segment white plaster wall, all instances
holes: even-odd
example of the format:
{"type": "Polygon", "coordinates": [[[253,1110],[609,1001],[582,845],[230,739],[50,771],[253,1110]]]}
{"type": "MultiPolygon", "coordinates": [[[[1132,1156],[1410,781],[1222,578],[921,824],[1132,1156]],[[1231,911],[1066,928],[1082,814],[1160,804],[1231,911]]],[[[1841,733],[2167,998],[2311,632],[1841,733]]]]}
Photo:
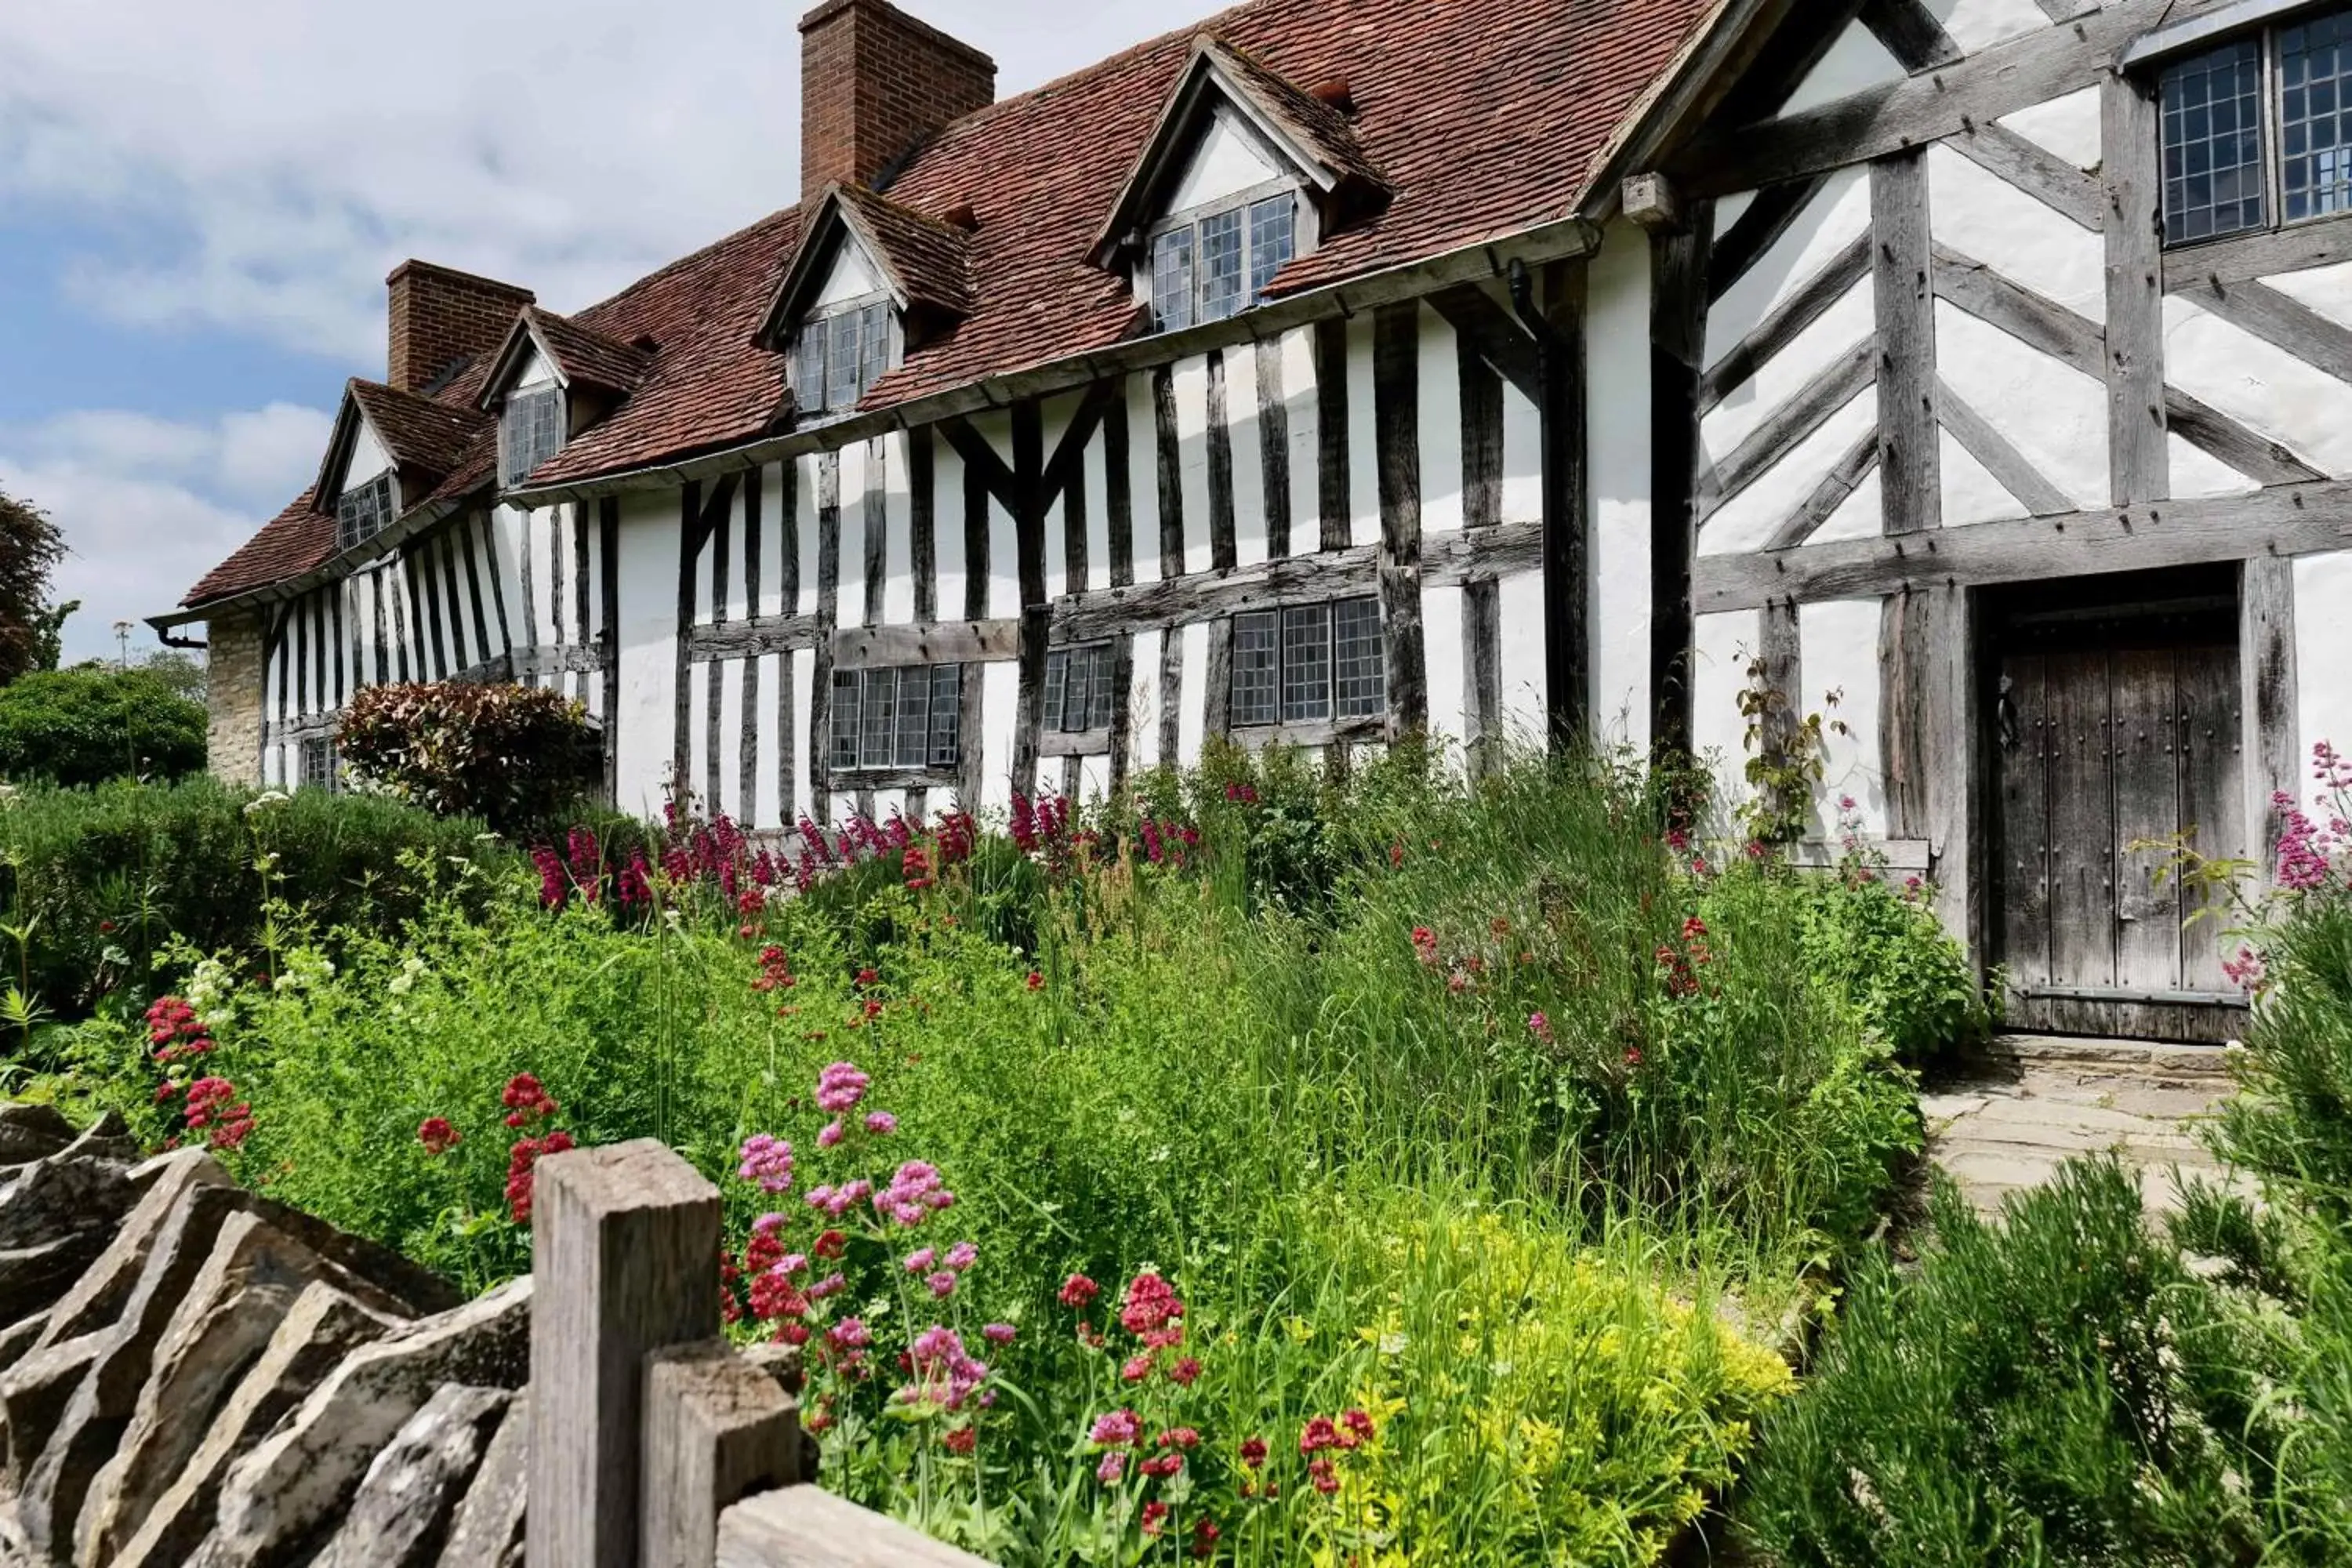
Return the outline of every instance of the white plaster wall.
{"type": "Polygon", "coordinates": [[[1418,311],[1417,416],[1421,520],[1424,535],[1458,531],[1464,526],[1463,463],[1460,355],[1454,329],[1432,309],[1418,311]]]}
{"type": "Polygon", "coordinates": [[[1134,636],[1132,664],[1133,678],[1129,691],[1131,764],[1138,772],[1160,765],[1160,687],[1159,675],[1163,632],[1144,630],[1134,636]]]}
{"type": "Polygon", "coordinates": [[[795,765],[791,771],[792,803],[791,820],[796,823],[801,816],[810,813],[814,797],[809,777],[809,729],[813,709],[815,656],[814,650],[796,650],[792,654],[794,674],[792,710],[792,732],[795,739],[795,765]]]}
{"type": "Polygon", "coordinates": [[[1927,7],[1963,52],[1970,55],[1992,44],[2051,26],[2051,17],[2032,0],[1927,0],[1927,7]]]}
{"type": "Polygon", "coordinates": [[[813,301],[814,309],[842,303],[880,292],[884,289],[883,275],[866,252],[864,246],[852,237],[836,243],[824,282],[813,301]]]}
{"type": "Polygon", "coordinates": [[[2275,275],[2263,280],[2265,284],[2308,306],[2340,325],[2352,326],[2352,261],[2335,265],[2275,275]]]}
{"type": "Polygon", "coordinates": [[[1840,797],[1853,797],[1866,834],[1885,835],[1887,820],[1879,723],[1881,672],[1878,658],[1881,601],[1874,598],[1803,605],[1798,616],[1803,689],[1798,697],[1801,712],[1823,715],[1823,781],[1816,797],[1816,834],[1834,838],[1840,797]]]}
{"type": "Polygon", "coordinates": [[[1706,348],[1706,362],[1712,366],[1756,328],[1776,308],[1817,276],[1828,262],[1870,227],[1871,205],[1866,165],[1851,165],[1829,174],[1820,191],[1780,237],[1708,311],[1706,348]]]}
{"type": "Polygon", "coordinates": [[[1347,330],[1349,494],[1352,520],[1351,542],[1357,545],[1378,544],[1381,533],[1378,495],[1376,400],[1374,378],[1374,315],[1367,310],[1349,320],[1347,330]]]}
{"type": "Polygon", "coordinates": [[[2075,166],[2087,171],[2097,168],[2103,162],[2100,89],[2095,85],[2008,115],[1998,122],[2075,166]]]}
{"type": "MultiPolygon", "coordinates": [[[[884,624],[908,624],[914,620],[914,588],[911,551],[911,503],[905,435],[896,432],[884,436],[881,447],[883,464],[882,517],[877,521],[883,528],[886,545],[886,581],[880,613],[884,624]]],[[[935,501],[934,537],[937,532],[935,501]]]]}
{"type": "Polygon", "coordinates": [[[1205,699],[1209,628],[1204,623],[1181,627],[1181,688],[1177,760],[1185,767],[1198,765],[1202,750],[1205,729],[1205,699]]]}
{"type": "Polygon", "coordinates": [[[2260,483],[2176,435],[2168,435],[2167,441],[2171,498],[2178,500],[2249,494],[2262,488],[2260,483]]]}
{"type": "Polygon", "coordinates": [[[620,501],[618,667],[620,697],[616,738],[617,807],[650,817],[660,813],[672,760],[677,670],[677,500],[674,491],[624,495],[620,501]]]}
{"type": "Polygon", "coordinates": [[[1230,123],[1224,112],[1215,114],[1199,140],[1164,210],[1171,214],[1224,200],[1275,178],[1279,171],[1261,154],[1251,140],[1230,123]]]}
{"type": "Polygon", "coordinates": [[[2012,494],[1947,431],[1939,431],[1939,472],[1941,519],[1947,528],[2028,516],[2030,510],[2012,494]]]}
{"type": "Polygon", "coordinates": [[[1746,756],[1744,723],[1737,701],[1745,682],[1744,668],[1760,644],[1760,612],[1741,611],[1696,616],[1693,678],[1695,752],[1710,766],[1717,779],[1716,813],[1727,831],[1732,812],[1750,793],[1742,774],[1746,756]]]}
{"type": "Polygon", "coordinates": [[[1158,452],[1155,406],[1150,375],[1135,374],[1125,378],[1129,431],[1129,486],[1133,542],[1132,559],[1134,582],[1140,584],[1161,581],[1158,495],[1158,452]]]}
{"type": "Polygon", "coordinates": [[[2300,455],[2324,471],[2335,474],[2352,472],[2352,387],[2211,313],[2186,295],[2170,294],[2164,300],[2167,380],[2300,455]]]}
{"type": "Polygon", "coordinates": [[[1288,468],[1292,554],[1314,549],[1319,539],[1319,493],[1317,467],[1320,427],[1311,330],[1301,328],[1286,334],[1282,341],[1283,388],[1289,440],[1288,468]]]}
{"type": "Polygon", "coordinates": [[[1267,556],[1267,546],[1264,444],[1265,432],[1258,415],[1259,395],[1255,352],[1245,345],[1224,352],[1223,363],[1235,524],[1235,563],[1244,567],[1264,563],[1267,556]]]}
{"type": "Polygon", "coordinates": [[[560,380],[556,368],[535,346],[529,353],[523,364],[511,384],[514,389],[519,390],[547,384],[560,380]]]}
{"type": "MultiPolygon", "coordinates": [[[[1649,627],[1653,480],[1650,437],[1650,247],[1646,234],[1627,222],[1612,225],[1589,272],[1586,335],[1591,394],[1587,399],[1589,481],[1592,497],[1594,573],[1590,624],[1595,628],[1591,712],[1605,739],[1645,750],[1650,742],[1649,627]]],[[[1538,597],[1530,611],[1535,643],[1533,668],[1542,669],[1540,574],[1537,574],[1538,597]]],[[[1539,493],[1540,455],[1538,440],[1520,449],[1534,463],[1539,493]]],[[[1506,462],[1516,455],[1507,440],[1506,462]]],[[[1507,679],[1514,671],[1507,656],[1507,679]]]]}
{"type": "Polygon", "coordinates": [[[1866,387],[1780,461],[1712,514],[1701,528],[1697,549],[1702,556],[1755,551],[1803,504],[1852,447],[1878,424],[1877,392],[1866,387]]]}
{"type": "Polygon", "coordinates": [[[1791,115],[1822,106],[1867,88],[1906,79],[1907,72],[1859,21],[1850,26],[1778,111],[1782,115],[1791,115]]]}
{"type": "Polygon", "coordinates": [[[1208,572],[1213,566],[1208,475],[1207,363],[1204,356],[1181,361],[1174,367],[1171,378],[1178,441],[1180,489],[1181,499],[1185,571],[1190,574],[1208,572]]]}
{"type": "Polygon", "coordinates": [[[1110,547],[1108,458],[1105,442],[1098,437],[1087,444],[1083,456],[1082,479],[1086,495],[1087,557],[1086,580],[1069,584],[1073,591],[1088,591],[1108,587],[1110,581],[1110,547]]]}
{"type": "Polygon", "coordinates": [[[1937,369],[1946,383],[2080,508],[2095,509],[2107,505],[2109,489],[2106,395],[2105,385],[1941,300],[1936,305],[1937,369]]]}
{"type": "Polygon", "coordinates": [[[747,717],[755,729],[755,787],[752,800],[746,805],[748,823],[765,829],[783,826],[790,820],[788,792],[780,793],[778,776],[781,735],[793,720],[790,713],[778,714],[782,676],[793,654],[764,654],[755,661],[758,675],[759,704],[747,717]]]}
{"type": "Polygon", "coordinates": [[[1882,472],[1874,468],[1808,537],[1808,542],[1823,542],[1879,537],[1885,531],[1882,472]]]}
{"type": "Polygon", "coordinates": [[[840,450],[839,564],[837,588],[837,625],[844,626],[856,626],[866,621],[866,534],[870,522],[866,514],[867,446],[856,441],[840,450]]]}
{"type": "Polygon", "coordinates": [[[1515,741],[1533,746],[1543,742],[1547,721],[1547,685],[1541,572],[1525,572],[1498,580],[1497,605],[1501,679],[1500,699],[1505,725],[1515,741]]]}
{"type": "Polygon", "coordinates": [[[1716,461],[1732,452],[1765,421],[1876,331],[1874,280],[1866,275],[1802,332],[1704,416],[1701,426],[1702,448],[1716,461]]]}
{"type": "Polygon", "coordinates": [[[343,489],[347,490],[371,480],[391,467],[389,456],[362,415],[357,421],[352,450],[342,479],[343,489]]]}
{"type": "MultiPolygon", "coordinates": [[[[964,466],[960,458],[942,442],[934,447],[934,474],[937,500],[934,517],[934,539],[937,605],[942,622],[963,619],[967,589],[966,547],[963,522],[964,466]]],[[[814,566],[804,568],[803,579],[804,607],[813,607],[814,566]]]]}
{"type": "Polygon", "coordinates": [[[1927,155],[1931,225],[1936,239],[1961,254],[1984,263],[2009,279],[2095,322],[2105,318],[2105,243],[2102,237],[1949,148],[1937,145],[1927,155]]]}
{"type": "Polygon", "coordinates": [[[1013,759],[1012,749],[1019,693],[1018,664],[1003,660],[982,666],[984,717],[983,735],[963,737],[964,745],[981,744],[982,763],[982,802],[985,809],[1009,811],[1011,804],[1013,759]]]}
{"type": "Polygon", "coordinates": [[[2307,797],[2319,786],[2309,776],[2308,761],[2313,747],[2324,740],[2352,755],[2352,680],[2346,672],[2352,669],[2352,618],[2345,610],[2352,602],[2352,552],[2298,557],[2294,563],[2296,651],[2300,744],[2298,765],[2301,793],[2307,797]]]}
{"type": "Polygon", "coordinates": [[[749,719],[744,707],[746,661],[732,659],[708,667],[714,671],[718,688],[719,751],[716,762],[715,805],[740,824],[756,826],[756,802],[742,798],[739,748],[749,719]]]}
{"type": "Polygon", "coordinates": [[[1426,687],[1431,736],[1443,742],[1452,758],[1459,762],[1466,738],[1466,715],[1475,702],[1464,647],[1465,590],[1457,586],[1424,587],[1422,597],[1424,636],[1426,687]]]}

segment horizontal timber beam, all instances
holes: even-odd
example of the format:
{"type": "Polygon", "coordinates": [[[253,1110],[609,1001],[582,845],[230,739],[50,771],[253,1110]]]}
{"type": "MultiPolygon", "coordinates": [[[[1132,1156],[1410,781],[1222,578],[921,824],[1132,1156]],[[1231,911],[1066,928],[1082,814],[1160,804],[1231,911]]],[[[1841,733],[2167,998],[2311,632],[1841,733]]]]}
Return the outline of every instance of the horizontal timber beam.
{"type": "Polygon", "coordinates": [[[2352,214],[2321,219],[2275,232],[2243,235],[2168,251],[2164,258],[2164,285],[2167,292],[2183,292],[2200,288],[2222,287],[2352,260],[2352,214]]]}
{"type": "Polygon", "coordinates": [[[2322,552],[2352,546],[2352,481],[2329,481],[2270,489],[2250,494],[1942,529],[1899,538],[1878,537],[1807,545],[1781,552],[1703,557],[1696,563],[1695,606],[1702,614],[1753,609],[1769,603],[1865,598],[1936,585],[1971,586],[2063,576],[2322,552]]]}
{"type": "Polygon", "coordinates": [[[836,630],[832,642],[835,669],[1008,661],[1020,657],[1020,622],[1017,616],[987,621],[860,626],[836,630]]]}

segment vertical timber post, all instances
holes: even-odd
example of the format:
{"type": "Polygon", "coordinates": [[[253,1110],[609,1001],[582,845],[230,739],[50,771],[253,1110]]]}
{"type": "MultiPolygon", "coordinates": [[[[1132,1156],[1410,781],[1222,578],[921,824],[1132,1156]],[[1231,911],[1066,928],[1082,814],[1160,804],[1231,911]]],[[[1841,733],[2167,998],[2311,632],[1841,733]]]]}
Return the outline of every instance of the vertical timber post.
{"type": "Polygon", "coordinates": [[[640,1554],[643,1394],[646,1357],[661,1348],[715,1338],[720,1326],[717,1266],[721,1243],[719,1191],[670,1150],[650,1140],[549,1156],[535,1169],[527,1563],[530,1568],[637,1568],[640,1554]]]}
{"type": "MultiPolygon", "coordinates": [[[[719,1339],[654,1351],[644,1364],[643,1568],[714,1568],[721,1510],[754,1493],[792,1485],[803,1479],[798,1405],[775,1372],[719,1339]]],[[[796,1358],[797,1352],[772,1346],[765,1348],[796,1358]]]]}
{"type": "Polygon", "coordinates": [[[1653,755],[1663,760],[1686,759],[1691,752],[1695,711],[1691,670],[1696,630],[1692,593],[1700,411],[1714,205],[1707,201],[1686,210],[1683,226],[1651,232],[1652,518],[1649,668],[1653,755]]]}

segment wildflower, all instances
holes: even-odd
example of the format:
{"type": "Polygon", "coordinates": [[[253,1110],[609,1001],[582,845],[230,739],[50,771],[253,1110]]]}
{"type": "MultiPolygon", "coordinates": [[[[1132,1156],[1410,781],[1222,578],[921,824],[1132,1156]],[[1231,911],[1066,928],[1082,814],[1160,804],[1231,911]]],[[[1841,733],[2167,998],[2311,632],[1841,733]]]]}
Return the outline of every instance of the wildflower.
{"type": "Polygon", "coordinates": [[[845,1136],[845,1125],[840,1119],[835,1119],[820,1131],[817,1142],[822,1149],[830,1149],[838,1145],[845,1136]]]}
{"type": "Polygon", "coordinates": [[[886,1111],[873,1111],[865,1118],[865,1125],[868,1132],[878,1135],[886,1135],[895,1132],[898,1123],[895,1116],[886,1111]]]}
{"type": "Polygon", "coordinates": [[[1310,1419],[1302,1429],[1298,1446],[1301,1456],[1311,1455],[1320,1450],[1336,1446],[1339,1441],[1337,1427],[1329,1417],[1318,1415],[1310,1419]]]}
{"type": "Polygon", "coordinates": [[[835,1259],[840,1258],[845,1250],[847,1237],[844,1232],[836,1229],[828,1229],[820,1234],[813,1248],[814,1256],[822,1259],[835,1259]]]}
{"type": "Polygon", "coordinates": [[[949,1452],[959,1455],[970,1455],[975,1450],[977,1439],[976,1426],[967,1425],[949,1430],[942,1442],[949,1452]]]}
{"type": "Polygon", "coordinates": [[[999,1322],[985,1325],[982,1331],[983,1338],[992,1344],[1002,1346],[1013,1343],[1018,1331],[1013,1324],[999,1322]]]}
{"type": "Polygon", "coordinates": [[[1160,1433],[1155,1440],[1158,1447],[1188,1450],[1197,1447],[1201,1439],[1198,1430],[1188,1426],[1180,1426],[1167,1429],[1160,1433]]]}
{"type": "Polygon", "coordinates": [[[763,1193],[778,1195],[790,1190],[793,1173],[793,1152],[791,1144],[764,1132],[748,1139],[741,1147],[739,1177],[748,1182],[756,1182],[763,1193]]]}
{"type": "Polygon", "coordinates": [[[829,1112],[839,1113],[850,1110],[862,1100],[871,1081],[869,1077],[846,1061],[836,1061],[822,1070],[816,1090],[816,1102],[821,1109],[829,1112]]]}
{"type": "Polygon", "coordinates": [[[427,1152],[436,1156],[447,1152],[461,1142],[461,1133],[445,1118],[436,1116],[425,1119],[420,1124],[417,1136],[427,1152]]]}
{"type": "Polygon", "coordinates": [[[772,1211],[761,1215],[755,1219],[751,1227],[754,1235],[772,1237],[789,1224],[789,1217],[785,1214],[772,1211]]]}
{"type": "Polygon", "coordinates": [[[570,1150],[574,1146],[571,1135],[559,1130],[537,1139],[527,1136],[518,1140],[510,1151],[509,1171],[504,1194],[516,1224],[529,1223],[532,1212],[535,1164],[543,1156],[570,1150]]]}
{"type": "Polygon", "coordinates": [[[1350,1408],[1342,1415],[1341,1424],[1344,1430],[1341,1439],[1341,1447],[1351,1448],[1374,1436],[1374,1427],[1370,1416],[1362,1408],[1350,1408]]]}
{"type": "Polygon", "coordinates": [[[1064,1306],[1082,1310],[1099,1295],[1100,1286],[1082,1274],[1073,1274],[1067,1278],[1058,1292],[1058,1299],[1064,1306]]]}
{"type": "Polygon", "coordinates": [[[822,1300],[837,1294],[846,1288],[847,1282],[845,1275],[836,1272],[807,1288],[807,1293],[812,1300],[822,1300]]]}
{"type": "Polygon", "coordinates": [[[1203,1517],[1194,1525],[1192,1552],[1195,1557],[1205,1559],[1213,1555],[1223,1531],[1211,1519],[1203,1517]]]}
{"type": "Polygon", "coordinates": [[[952,1295],[959,1281],[959,1276],[952,1271],[942,1269],[929,1275],[925,1281],[934,1298],[943,1300],[952,1295]]]}
{"type": "Polygon", "coordinates": [[[919,892],[934,885],[929,859],[921,846],[910,846],[906,849],[902,858],[902,872],[907,890],[919,892]]]}
{"type": "Polygon", "coordinates": [[[1439,963],[1438,940],[1434,932],[1427,926],[1416,926],[1412,932],[1411,940],[1421,963],[1425,966],[1434,968],[1439,963]]]}
{"type": "Polygon", "coordinates": [[[2221,965],[2225,976],[2242,990],[2251,994],[2260,990],[2266,979],[2266,963],[2263,956],[2250,945],[2242,943],[2234,958],[2223,960],[2221,965]]]}
{"type": "Polygon", "coordinates": [[[1555,1043],[1551,1027],[1545,1013],[1539,1010],[1530,1014],[1528,1022],[1528,1028],[1532,1036],[1547,1047],[1555,1043]]]}
{"type": "Polygon", "coordinates": [[[956,1244],[948,1250],[942,1262],[947,1268],[960,1272],[971,1267],[978,1261],[979,1253],[975,1245],[968,1240],[956,1244]]]}
{"type": "Polygon", "coordinates": [[[1123,1452],[1115,1450],[1105,1453],[1096,1470],[1097,1479],[1100,1483],[1108,1486],[1116,1484],[1121,1479],[1124,1473],[1126,1456],[1123,1452]]]}
{"type": "Polygon", "coordinates": [[[501,1101],[510,1113],[505,1118],[508,1127],[519,1129],[555,1114],[560,1108],[557,1101],[548,1095],[534,1075],[526,1072],[514,1075],[502,1090],[501,1101]]]}
{"type": "Polygon", "coordinates": [[[858,1203],[866,1200],[872,1193],[871,1183],[858,1178],[837,1187],[824,1185],[812,1189],[804,1198],[810,1206],[820,1209],[832,1218],[839,1218],[858,1203]]]}
{"type": "Polygon", "coordinates": [[[1109,1447],[1125,1447],[1136,1443],[1140,1432],[1140,1420],[1132,1409],[1122,1408],[1098,1416],[1088,1430],[1088,1441],[1098,1446],[1109,1447]]]}
{"type": "Polygon", "coordinates": [[[855,978],[856,984],[862,988],[874,986],[879,983],[878,971],[871,967],[865,967],[858,971],[855,978]]]}
{"type": "Polygon", "coordinates": [[[1624,1062],[1630,1066],[1639,1066],[1644,1058],[1643,1053],[1638,1047],[1628,1047],[1623,1055],[1624,1062]]]}
{"type": "Polygon", "coordinates": [[[1404,847],[1402,841],[1393,841],[1389,849],[1389,858],[1392,868],[1401,867],[1405,854],[1404,847]]]}
{"type": "Polygon", "coordinates": [[[838,1350],[862,1350],[871,1345],[871,1333],[860,1319],[853,1316],[842,1319],[828,1330],[826,1335],[827,1341],[838,1350]]]}
{"type": "Polygon", "coordinates": [[[901,1165],[887,1188],[873,1194],[873,1204],[877,1214],[908,1229],[919,1225],[930,1213],[952,1206],[955,1195],[945,1188],[938,1169],[924,1162],[909,1161],[901,1165]]]}
{"type": "Polygon", "coordinates": [[[1181,1454],[1170,1453],[1142,1459],[1138,1466],[1139,1473],[1147,1479],[1169,1479],[1180,1474],[1184,1467],[1181,1454]]]}
{"type": "Polygon", "coordinates": [[[1041,972],[1034,970],[1027,973],[1025,980],[1026,988],[1033,992],[1042,989],[1045,983],[1041,972]]]}
{"type": "Polygon", "coordinates": [[[926,1246],[908,1255],[903,1261],[905,1271],[910,1274],[919,1274],[927,1272],[932,1268],[937,1257],[935,1248],[926,1246]]]}
{"type": "Polygon", "coordinates": [[[1162,1532],[1171,1508],[1165,1501],[1155,1500],[1146,1504],[1140,1514],[1140,1529],[1143,1535],[1156,1537],[1162,1532]]]}
{"type": "Polygon", "coordinates": [[[1202,1371],[1202,1363],[1196,1358],[1185,1357],[1175,1362],[1169,1369],[1168,1375],[1171,1381],[1182,1387],[1188,1387],[1197,1381],[1202,1371]]]}
{"type": "Polygon", "coordinates": [[[1147,1352],[1133,1356],[1121,1366],[1120,1375],[1122,1380],[1130,1383],[1139,1383],[1149,1376],[1153,1363],[1153,1356],[1147,1352]]]}
{"type": "Polygon", "coordinates": [[[753,1280],[751,1290],[751,1310],[755,1319],[763,1321],[804,1317],[810,1309],[810,1299],[800,1290],[780,1266],[762,1270],[753,1280]]]}
{"type": "Polygon", "coordinates": [[[1121,1323],[1131,1333],[1141,1335],[1164,1328],[1171,1320],[1182,1318],[1185,1307],[1168,1282],[1157,1273],[1147,1271],[1132,1279],[1120,1315],[1121,1323]]]}
{"type": "Polygon", "coordinates": [[[1308,1466],[1309,1478],[1316,1490],[1324,1495],[1330,1495],[1339,1489],[1339,1482],[1333,1462],[1327,1457],[1312,1460],[1308,1466]]]}
{"type": "Polygon", "coordinates": [[[1244,1466],[1252,1469],[1257,1469],[1263,1467],[1268,1455],[1268,1447],[1263,1436],[1252,1436],[1243,1441],[1239,1447],[1238,1456],[1244,1466]]]}
{"type": "Polygon", "coordinates": [[[155,1103],[161,1104],[173,1098],[179,1092],[179,1086],[176,1082],[167,1079],[158,1086],[154,1095],[155,1103]]]}

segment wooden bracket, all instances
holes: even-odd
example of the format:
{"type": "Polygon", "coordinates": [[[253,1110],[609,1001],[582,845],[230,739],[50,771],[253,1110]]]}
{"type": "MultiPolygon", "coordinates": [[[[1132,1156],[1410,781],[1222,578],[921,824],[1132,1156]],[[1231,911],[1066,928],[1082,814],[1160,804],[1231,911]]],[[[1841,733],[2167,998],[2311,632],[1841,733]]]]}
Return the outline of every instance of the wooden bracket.
{"type": "Polygon", "coordinates": [[[1654,172],[1628,176],[1622,184],[1621,204],[1625,216],[1639,226],[1652,233],[1679,233],[1685,226],[1685,205],[1679,193],[1667,176],[1654,172]]]}

